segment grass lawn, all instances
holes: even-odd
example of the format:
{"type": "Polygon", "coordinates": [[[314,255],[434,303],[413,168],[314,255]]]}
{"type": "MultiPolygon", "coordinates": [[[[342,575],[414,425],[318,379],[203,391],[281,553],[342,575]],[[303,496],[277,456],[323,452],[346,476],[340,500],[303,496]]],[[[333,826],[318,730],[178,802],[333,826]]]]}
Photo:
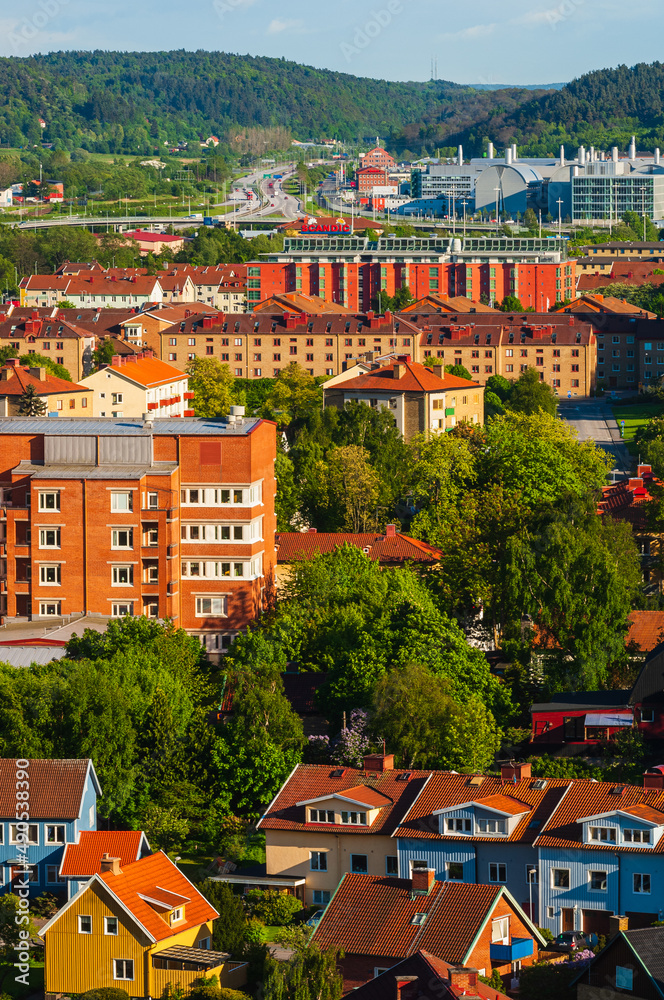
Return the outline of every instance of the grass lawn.
{"type": "Polygon", "coordinates": [[[657,403],[643,403],[645,404],[629,405],[624,406],[618,405],[613,407],[613,414],[620,428],[620,420],[625,420],[624,431],[624,439],[628,446],[633,442],[634,436],[638,428],[645,425],[650,419],[664,415],[664,405],[657,403]]]}
{"type": "Polygon", "coordinates": [[[15,977],[21,973],[12,965],[7,972],[7,966],[0,966],[0,981],[2,985],[1,990],[3,994],[16,1000],[20,1000],[44,989],[44,964],[35,964],[33,959],[28,977],[29,981],[28,987],[16,982],[15,977]]]}
{"type": "Polygon", "coordinates": [[[262,928],[263,939],[264,943],[271,943],[275,942],[285,928],[278,926],[269,926],[267,925],[262,928]]]}

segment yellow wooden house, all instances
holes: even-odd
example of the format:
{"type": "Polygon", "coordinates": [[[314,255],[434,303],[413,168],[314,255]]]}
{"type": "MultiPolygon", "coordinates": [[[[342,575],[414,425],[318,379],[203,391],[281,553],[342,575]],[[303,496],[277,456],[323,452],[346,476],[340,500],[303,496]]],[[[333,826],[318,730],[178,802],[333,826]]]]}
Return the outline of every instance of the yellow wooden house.
{"type": "Polygon", "coordinates": [[[121,988],[134,998],[160,997],[167,983],[188,989],[199,978],[216,975],[221,986],[238,989],[246,983],[246,963],[230,961],[228,954],[210,950],[212,922],[218,913],[169,858],[161,851],[120,867],[120,859],[104,855],[100,874],[94,875],[40,931],[45,943],[45,990],[47,1000],[57,994],[70,995],[101,987],[121,988]]]}

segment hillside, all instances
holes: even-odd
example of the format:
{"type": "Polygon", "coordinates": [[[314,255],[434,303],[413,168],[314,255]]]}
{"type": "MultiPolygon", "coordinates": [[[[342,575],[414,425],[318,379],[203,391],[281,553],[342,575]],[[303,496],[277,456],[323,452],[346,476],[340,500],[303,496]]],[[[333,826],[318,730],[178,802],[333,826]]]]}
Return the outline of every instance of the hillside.
{"type": "Polygon", "coordinates": [[[511,113],[534,96],[532,91],[521,89],[484,92],[447,82],[395,83],[318,69],[279,59],[206,52],[175,52],[125,53],[96,51],[52,53],[44,56],[0,58],[0,138],[3,146],[17,147],[47,139],[67,149],[82,148],[95,152],[149,152],[166,142],[200,139],[212,133],[231,143],[238,128],[286,126],[297,139],[336,138],[347,140],[379,135],[385,138],[399,135],[415,155],[432,148],[433,138],[462,130],[493,113],[511,113]],[[38,118],[47,122],[43,132],[38,118]]]}
{"type": "Polygon", "coordinates": [[[446,143],[462,142],[469,152],[480,152],[485,136],[489,137],[501,147],[510,140],[517,142],[522,152],[538,155],[557,152],[561,143],[574,147],[582,143],[606,149],[615,144],[625,150],[632,134],[636,134],[639,149],[649,150],[656,146],[664,146],[664,62],[651,64],[640,64],[590,72],[572,81],[559,90],[523,103],[515,110],[505,110],[494,107],[479,128],[475,125],[446,136],[446,143]]]}

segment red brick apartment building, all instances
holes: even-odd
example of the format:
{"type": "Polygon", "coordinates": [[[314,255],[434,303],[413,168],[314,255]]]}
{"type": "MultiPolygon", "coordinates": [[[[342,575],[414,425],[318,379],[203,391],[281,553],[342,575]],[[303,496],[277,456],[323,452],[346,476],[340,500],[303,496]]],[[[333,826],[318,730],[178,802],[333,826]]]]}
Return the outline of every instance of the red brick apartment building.
{"type": "Polygon", "coordinates": [[[416,300],[431,295],[465,296],[478,303],[483,298],[499,303],[509,294],[518,297],[523,307],[546,313],[555,303],[574,297],[576,287],[576,263],[573,259],[559,263],[541,263],[496,261],[480,262],[436,262],[434,257],[427,263],[389,260],[360,261],[334,260],[334,247],[330,247],[330,258],[317,259],[312,252],[312,259],[250,262],[247,267],[247,309],[279,293],[297,291],[343,305],[354,312],[370,310],[380,295],[393,296],[403,286],[407,286],[416,300]]]}
{"type": "Polygon", "coordinates": [[[0,613],[5,620],[18,617],[42,619],[81,613],[120,617],[126,614],[171,619],[199,638],[211,654],[221,653],[262,609],[273,587],[275,562],[274,463],[277,448],[274,423],[232,415],[226,422],[191,419],[154,420],[88,419],[84,420],[16,418],[0,419],[0,515],[4,536],[0,546],[0,613]]]}

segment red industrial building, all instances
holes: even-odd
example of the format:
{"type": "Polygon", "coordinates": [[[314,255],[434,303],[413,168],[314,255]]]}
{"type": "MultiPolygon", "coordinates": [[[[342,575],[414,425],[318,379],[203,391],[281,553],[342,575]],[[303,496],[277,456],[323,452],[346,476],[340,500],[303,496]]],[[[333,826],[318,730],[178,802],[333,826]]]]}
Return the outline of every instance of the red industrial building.
{"type": "Polygon", "coordinates": [[[197,637],[211,654],[220,654],[265,606],[274,583],[275,548],[274,479],[276,436],[274,423],[237,416],[221,421],[189,419],[151,420],[91,419],[82,420],[15,418],[0,420],[0,516],[4,526],[0,567],[0,613],[4,621],[20,618],[46,620],[79,614],[121,617],[128,614],[167,618],[197,637]]]}

